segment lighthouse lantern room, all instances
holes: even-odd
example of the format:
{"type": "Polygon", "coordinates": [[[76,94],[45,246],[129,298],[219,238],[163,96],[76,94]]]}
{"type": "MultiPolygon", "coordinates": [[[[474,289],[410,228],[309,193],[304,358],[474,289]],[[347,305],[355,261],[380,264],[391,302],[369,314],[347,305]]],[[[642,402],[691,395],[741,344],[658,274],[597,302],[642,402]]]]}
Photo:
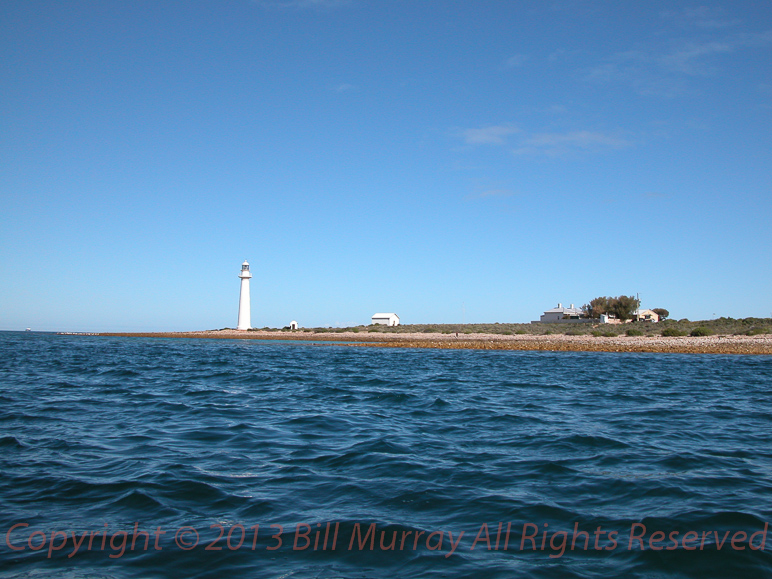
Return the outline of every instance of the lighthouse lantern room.
{"type": "Polygon", "coordinates": [[[239,277],[241,280],[239,307],[237,330],[247,330],[251,328],[250,296],[249,281],[252,276],[249,270],[249,263],[245,260],[242,265],[239,277]]]}

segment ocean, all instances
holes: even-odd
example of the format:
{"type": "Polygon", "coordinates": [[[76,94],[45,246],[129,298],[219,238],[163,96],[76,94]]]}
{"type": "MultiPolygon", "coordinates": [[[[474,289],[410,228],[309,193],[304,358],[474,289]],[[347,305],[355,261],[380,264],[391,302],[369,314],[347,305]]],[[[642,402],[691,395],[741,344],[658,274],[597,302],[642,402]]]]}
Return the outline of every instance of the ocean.
{"type": "Polygon", "coordinates": [[[303,579],[423,577],[427,578],[772,577],[772,356],[535,352],[409,349],[250,340],[127,338],[0,332],[0,577],[104,578],[155,577],[303,579]]]}

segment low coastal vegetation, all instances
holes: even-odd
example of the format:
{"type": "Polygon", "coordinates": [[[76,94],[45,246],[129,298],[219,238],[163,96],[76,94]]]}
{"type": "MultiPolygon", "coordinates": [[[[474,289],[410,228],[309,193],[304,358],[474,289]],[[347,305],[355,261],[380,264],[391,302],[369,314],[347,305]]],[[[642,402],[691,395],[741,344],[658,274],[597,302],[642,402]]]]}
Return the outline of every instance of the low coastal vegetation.
{"type": "Polygon", "coordinates": [[[716,333],[709,328],[703,326],[699,326],[690,331],[689,335],[693,337],[698,337],[714,335],[716,333]]]}
{"type": "MultiPolygon", "coordinates": [[[[692,321],[687,319],[675,320],[667,319],[657,323],[640,321],[621,324],[598,324],[596,320],[588,320],[582,323],[524,323],[452,324],[408,324],[396,326],[374,325],[364,325],[348,327],[333,327],[300,328],[297,332],[314,333],[341,333],[348,332],[374,334],[400,334],[421,333],[429,335],[436,334],[467,336],[473,334],[530,335],[555,335],[559,334],[571,336],[591,335],[599,338],[623,336],[699,336],[722,335],[759,335],[772,333],[772,318],[744,318],[738,319],[723,317],[714,320],[692,321]]],[[[278,328],[263,327],[261,331],[291,332],[290,327],[278,328]]]]}
{"type": "Polygon", "coordinates": [[[675,337],[688,335],[686,331],[682,331],[675,327],[668,327],[662,331],[661,335],[667,337],[675,337]]]}

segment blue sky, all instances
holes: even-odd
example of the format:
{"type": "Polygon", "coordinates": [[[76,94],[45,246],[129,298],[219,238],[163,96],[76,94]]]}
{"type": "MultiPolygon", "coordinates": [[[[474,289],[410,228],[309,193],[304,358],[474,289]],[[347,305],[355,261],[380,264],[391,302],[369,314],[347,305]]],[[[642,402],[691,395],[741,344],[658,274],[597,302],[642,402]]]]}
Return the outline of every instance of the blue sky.
{"type": "Polygon", "coordinates": [[[374,312],[395,311],[405,323],[528,322],[559,302],[580,305],[600,295],[640,294],[644,307],[666,307],[675,318],[771,316],[772,305],[772,3],[754,1],[668,2],[451,0],[234,0],[70,1],[6,0],[0,8],[0,248],[0,329],[134,331],[206,329],[236,326],[240,262],[251,262],[253,326],[326,326],[366,324],[374,312]]]}

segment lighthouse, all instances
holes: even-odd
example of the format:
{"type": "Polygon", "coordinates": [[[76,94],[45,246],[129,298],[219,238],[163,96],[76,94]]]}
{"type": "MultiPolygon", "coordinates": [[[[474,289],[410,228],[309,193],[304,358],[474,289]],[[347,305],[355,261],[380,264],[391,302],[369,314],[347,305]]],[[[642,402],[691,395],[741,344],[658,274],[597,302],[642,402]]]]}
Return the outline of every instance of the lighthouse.
{"type": "Polygon", "coordinates": [[[249,263],[245,260],[242,265],[239,277],[241,281],[239,307],[237,330],[247,330],[251,328],[250,296],[249,289],[249,281],[252,276],[249,270],[249,263]]]}

